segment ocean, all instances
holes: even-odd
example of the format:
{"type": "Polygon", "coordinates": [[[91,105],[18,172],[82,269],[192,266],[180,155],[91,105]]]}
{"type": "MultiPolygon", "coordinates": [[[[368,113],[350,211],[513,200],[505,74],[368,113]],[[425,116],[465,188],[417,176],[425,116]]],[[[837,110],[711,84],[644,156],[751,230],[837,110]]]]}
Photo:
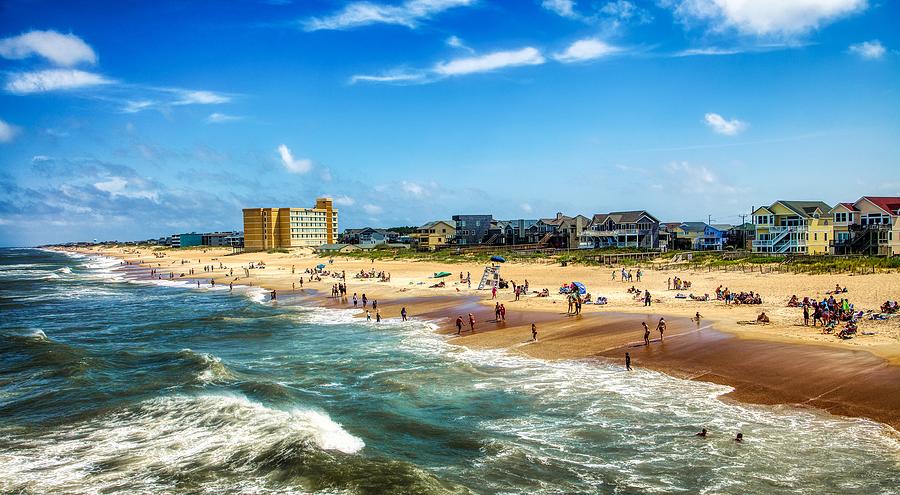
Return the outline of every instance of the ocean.
{"type": "Polygon", "coordinates": [[[0,493],[161,493],[560,494],[597,493],[822,494],[900,494],[900,443],[895,432],[880,424],[789,407],[764,407],[719,400],[728,387],[678,379],[652,371],[625,372],[620,364],[595,361],[548,362],[494,350],[472,350],[451,344],[426,321],[364,322],[348,310],[307,307],[285,295],[273,302],[257,288],[198,287],[187,282],[155,282],[112,259],[30,249],[0,249],[0,493]],[[704,426],[711,432],[707,439],[693,436],[704,426]],[[731,441],[738,430],[744,433],[745,443],[731,441]]]}

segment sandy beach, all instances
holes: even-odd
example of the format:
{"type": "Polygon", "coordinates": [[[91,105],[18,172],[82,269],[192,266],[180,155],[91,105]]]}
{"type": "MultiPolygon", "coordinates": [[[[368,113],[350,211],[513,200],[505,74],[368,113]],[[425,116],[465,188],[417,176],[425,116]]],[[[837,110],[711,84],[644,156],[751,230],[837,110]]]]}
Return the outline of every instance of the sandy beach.
{"type": "Polygon", "coordinates": [[[608,359],[621,362],[626,351],[632,354],[633,365],[659,370],[677,376],[729,385],[735,390],[725,398],[764,404],[785,404],[816,407],[836,414],[870,418],[900,428],[900,317],[881,321],[863,320],[858,336],[847,341],[802,324],[802,310],[786,306],[791,296],[823,298],[837,284],[848,289],[846,295],[858,310],[877,310],[885,300],[900,298],[900,273],[861,275],[760,274],[736,271],[670,270],[643,269],[642,282],[612,281],[613,267],[560,266],[556,263],[506,263],[501,269],[503,278],[521,284],[527,279],[531,291],[549,289],[550,297],[540,298],[530,294],[515,302],[512,289],[503,289],[494,302],[489,291],[475,291],[485,265],[470,263],[453,264],[410,261],[375,261],[337,256],[323,258],[303,250],[284,254],[248,253],[232,255],[230,249],[151,250],[130,248],[93,248],[82,252],[112,256],[155,270],[164,278],[199,279],[201,283],[252,285],[305,297],[319,305],[345,307],[352,304],[327,297],[338,279],[326,276],[311,283],[305,270],[323,262],[331,273],[346,272],[349,294],[366,294],[369,300],[377,300],[383,318],[398,318],[401,306],[412,316],[426,317],[439,323],[439,332],[454,334],[456,315],[476,314],[476,333],[465,331],[452,342],[471,347],[500,348],[544,359],[608,359]],[[557,293],[561,283],[582,282],[593,297],[607,296],[608,305],[585,305],[581,316],[566,316],[566,299],[557,293]],[[721,285],[733,291],[753,291],[762,295],[762,305],[727,305],[714,299],[715,289],[721,285]],[[373,269],[390,273],[390,282],[353,278],[356,273],[373,269]],[[653,304],[648,308],[626,291],[632,286],[651,292],[653,304]],[[676,276],[693,283],[689,290],[667,290],[667,282],[676,276]],[[443,288],[428,288],[437,281],[429,277],[440,271],[452,272],[443,288]],[[494,303],[502,302],[507,310],[506,322],[494,322],[494,303]],[[641,320],[653,329],[651,346],[643,346],[641,320]],[[669,320],[663,343],[655,329],[660,316],[669,320]],[[768,325],[748,324],[763,310],[772,319],[768,325]],[[710,302],[676,298],[678,294],[711,295],[710,302]],[[459,282],[460,274],[471,273],[472,288],[459,282]],[[530,342],[532,322],[538,326],[538,342],[530,342]],[[263,261],[265,269],[243,269],[263,261]],[[699,323],[690,319],[699,311],[702,317],[699,323]],[[302,291],[298,282],[301,275],[305,278],[302,291]],[[216,267],[205,273],[203,266],[216,267]]]}

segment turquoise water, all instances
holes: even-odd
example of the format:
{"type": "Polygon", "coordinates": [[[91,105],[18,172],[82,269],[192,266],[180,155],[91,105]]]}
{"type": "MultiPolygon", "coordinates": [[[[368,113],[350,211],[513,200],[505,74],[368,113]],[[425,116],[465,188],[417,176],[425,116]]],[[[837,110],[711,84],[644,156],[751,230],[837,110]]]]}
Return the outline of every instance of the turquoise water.
{"type": "Polygon", "coordinates": [[[567,493],[727,493],[742,494],[899,493],[900,444],[887,428],[864,420],[845,419],[788,407],[768,408],[721,402],[727,387],[681,380],[639,369],[631,374],[600,362],[546,362],[495,351],[473,351],[449,344],[424,321],[367,323],[342,310],[300,307],[283,296],[273,303],[260,290],[199,290],[187,284],[143,281],[113,260],[26,249],[0,251],[0,493],[567,493]],[[741,445],[730,440],[739,429],[748,440],[741,445]],[[712,432],[705,440],[692,435],[703,426],[712,432]]]}

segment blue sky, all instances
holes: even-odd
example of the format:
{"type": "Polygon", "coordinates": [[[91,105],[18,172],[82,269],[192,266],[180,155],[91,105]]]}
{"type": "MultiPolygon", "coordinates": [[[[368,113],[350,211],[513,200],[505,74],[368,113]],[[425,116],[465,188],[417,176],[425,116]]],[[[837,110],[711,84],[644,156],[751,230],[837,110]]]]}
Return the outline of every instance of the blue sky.
{"type": "Polygon", "coordinates": [[[333,195],[341,212],[341,227],[415,225],[460,213],[492,213],[499,218],[527,218],[645,208],[664,220],[736,222],[754,206],[784,198],[852,201],[863,195],[900,195],[900,7],[897,2],[870,0],[439,0],[163,2],[56,2],[6,0],[0,10],[0,245],[23,245],[74,240],[148,238],[176,232],[241,228],[241,207],[313,205],[316,195],[333,195]]]}

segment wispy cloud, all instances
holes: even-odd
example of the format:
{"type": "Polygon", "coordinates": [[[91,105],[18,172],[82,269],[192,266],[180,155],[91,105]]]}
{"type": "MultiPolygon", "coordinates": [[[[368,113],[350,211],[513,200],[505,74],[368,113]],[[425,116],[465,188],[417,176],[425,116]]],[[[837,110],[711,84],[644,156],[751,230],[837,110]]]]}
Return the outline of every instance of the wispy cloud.
{"type": "Polygon", "coordinates": [[[365,1],[360,1],[349,3],[341,10],[331,15],[323,17],[314,17],[301,22],[306,31],[326,30],[344,30],[374,24],[386,24],[399,25],[411,28],[416,28],[420,22],[451,8],[467,6],[474,4],[475,0],[408,0],[398,5],[388,5],[365,1]]]}
{"type": "Polygon", "coordinates": [[[446,44],[451,47],[461,49],[469,52],[474,54],[474,50],[465,44],[462,39],[457,36],[453,35],[446,39],[446,44]]]}
{"type": "Polygon", "coordinates": [[[91,47],[75,34],[63,34],[50,30],[46,31],[34,30],[20,35],[0,40],[0,56],[9,59],[23,59],[38,55],[57,65],[69,67],[82,63],[94,64],[97,60],[96,54],[91,47]]]}
{"type": "Polygon", "coordinates": [[[310,171],[312,167],[312,162],[308,159],[296,159],[289,148],[284,144],[278,145],[278,151],[283,166],[289,173],[304,174],[310,171]]]}
{"type": "Polygon", "coordinates": [[[206,122],[214,124],[231,122],[240,120],[244,117],[225,114],[223,113],[215,112],[206,117],[206,122]]]}
{"type": "Polygon", "coordinates": [[[732,29],[744,34],[758,36],[793,37],[802,35],[843,17],[863,11],[868,7],[868,0],[752,0],[662,0],[662,5],[672,9],[676,18],[688,25],[704,23],[719,31],[732,29]]]}
{"type": "Polygon", "coordinates": [[[560,62],[566,63],[581,62],[605,57],[623,51],[618,47],[610,45],[603,41],[596,38],[589,38],[575,41],[563,51],[554,55],[554,59],[560,62]]]}
{"type": "Polygon", "coordinates": [[[420,82],[426,79],[426,73],[415,73],[409,72],[405,73],[399,72],[389,72],[389,73],[374,75],[355,75],[351,77],[350,82],[352,84],[363,82],[394,84],[406,84],[420,82]]]}
{"type": "Polygon", "coordinates": [[[0,143],[7,143],[11,142],[19,135],[20,131],[18,127],[11,124],[1,119],[0,120],[0,143]]]}
{"type": "Polygon", "coordinates": [[[534,210],[530,204],[526,203],[523,203],[519,205],[523,212],[530,213],[534,210]]]}
{"type": "Polygon", "coordinates": [[[115,82],[99,74],[73,69],[49,69],[33,72],[14,73],[9,78],[5,87],[8,92],[20,95],[65,90],[70,90],[108,84],[115,82]]]}
{"type": "Polygon", "coordinates": [[[429,69],[423,69],[415,71],[405,70],[396,70],[380,74],[358,75],[351,76],[350,84],[362,82],[394,84],[423,84],[432,83],[450,77],[495,71],[505,68],[532,65],[539,65],[545,63],[545,59],[538,49],[531,47],[525,47],[517,50],[497,51],[481,55],[457,58],[447,61],[437,63],[429,69]]]}
{"type": "Polygon", "coordinates": [[[187,90],[171,90],[180,95],[179,99],[173,102],[174,105],[189,105],[200,104],[204,105],[211,104],[219,104],[231,102],[231,97],[226,95],[209,91],[187,90]]]}
{"type": "Polygon", "coordinates": [[[520,66],[544,64],[545,60],[538,49],[531,47],[526,47],[516,50],[498,51],[479,56],[459,58],[446,62],[441,62],[435,65],[433,71],[437,74],[444,76],[454,76],[493,71],[503,68],[520,66]]]}
{"type": "Polygon", "coordinates": [[[875,60],[883,58],[886,52],[886,49],[879,40],[872,40],[850,45],[849,52],[857,55],[866,60],[875,60]]]}
{"type": "Polygon", "coordinates": [[[705,123],[716,133],[729,136],[734,136],[744,131],[748,126],[748,124],[737,119],[733,119],[729,120],[716,113],[707,113],[704,117],[705,123]]]}
{"type": "Polygon", "coordinates": [[[340,206],[352,206],[357,202],[352,197],[345,195],[338,195],[333,197],[334,203],[340,206]]]}
{"type": "Polygon", "coordinates": [[[363,210],[370,215],[378,215],[384,211],[382,207],[380,206],[369,203],[362,205],[363,210]]]}
{"type": "Polygon", "coordinates": [[[425,188],[421,185],[415,182],[401,181],[401,187],[403,191],[413,196],[417,197],[421,197],[425,195],[425,188]]]}
{"type": "Polygon", "coordinates": [[[137,186],[130,184],[129,180],[122,177],[114,176],[100,182],[94,183],[94,187],[98,190],[108,193],[113,198],[119,196],[127,198],[140,199],[146,199],[157,203],[159,194],[155,191],[145,189],[141,189],[140,183],[137,186]]]}

